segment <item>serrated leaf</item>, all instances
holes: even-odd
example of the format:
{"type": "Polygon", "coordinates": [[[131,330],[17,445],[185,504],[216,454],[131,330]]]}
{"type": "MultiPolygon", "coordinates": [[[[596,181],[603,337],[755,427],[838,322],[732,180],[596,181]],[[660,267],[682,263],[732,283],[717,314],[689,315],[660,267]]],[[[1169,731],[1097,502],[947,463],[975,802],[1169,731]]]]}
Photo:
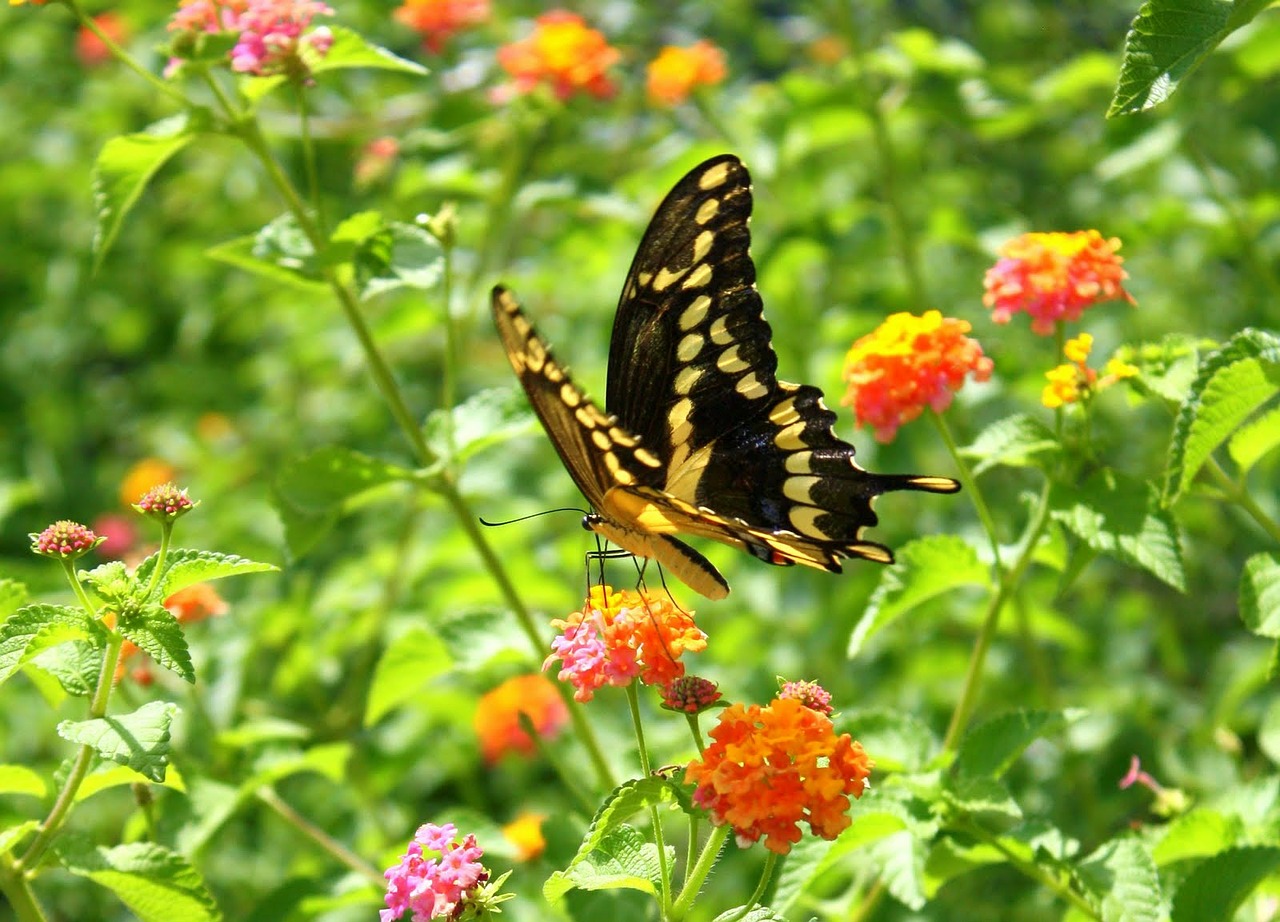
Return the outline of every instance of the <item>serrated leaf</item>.
{"type": "Polygon", "coordinates": [[[92,747],[103,757],[124,765],[152,780],[159,782],[164,780],[170,746],[170,725],[179,708],[171,702],[153,701],[145,704],[132,713],[77,722],[63,721],[57,727],[58,735],[71,742],[92,747]]]}
{"type": "Polygon", "coordinates": [[[1017,820],[1022,818],[1022,810],[1003,783],[994,777],[982,776],[958,775],[948,779],[942,792],[948,803],[958,810],[968,814],[994,814],[1008,819],[1017,820]]]}
{"type": "Polygon", "coordinates": [[[788,917],[777,914],[773,909],[756,904],[748,912],[744,906],[733,908],[718,915],[712,922],[792,922],[788,917]]]}
{"type": "Polygon", "coordinates": [[[29,660],[32,664],[54,678],[65,693],[76,697],[90,697],[97,688],[102,666],[104,651],[102,645],[73,640],[42,651],[29,660]]]}
{"type": "Polygon", "coordinates": [[[26,602],[29,595],[26,585],[16,579],[2,578],[0,582],[0,619],[6,618],[26,602]]]}
{"type": "Polygon", "coordinates": [[[1231,33],[1250,21],[1270,0],[1148,0],[1140,9],[1126,37],[1121,71],[1116,90],[1107,113],[1108,117],[1142,111],[1162,102],[1176,90],[1181,81],[1231,33]]]}
{"type": "Polygon", "coordinates": [[[1260,553],[1252,556],[1246,562],[1242,572],[1239,595],[1239,611],[1244,624],[1255,634],[1273,639],[1280,639],[1280,561],[1274,554],[1260,553]]]}
{"type": "Polygon", "coordinates": [[[361,300],[369,300],[401,288],[428,290],[435,288],[443,276],[444,266],[443,252],[439,243],[425,228],[399,222],[390,222],[382,231],[378,238],[368,241],[355,252],[353,261],[361,300]]]}
{"type": "MultiPolygon", "coordinates": [[[[1101,906],[1103,922],[1159,922],[1163,918],[1160,882],[1156,866],[1145,846],[1135,838],[1124,838],[1106,843],[1077,866],[1079,878],[1094,895],[1101,906]]],[[[1219,918],[1215,916],[1206,916],[1202,919],[1219,918]]]]}
{"type": "Polygon", "coordinates": [[[142,922],[216,922],[222,918],[214,900],[199,874],[181,855],[153,843],[135,843],[108,848],[96,847],[85,839],[68,837],[55,842],[54,848],[63,867],[71,873],[90,879],[114,893],[142,922]]]}
{"type": "Polygon", "coordinates": [[[71,640],[84,640],[100,645],[106,643],[103,629],[83,609],[49,604],[36,604],[21,608],[0,625],[0,682],[6,680],[21,666],[43,650],[71,640]]]}
{"type": "Polygon", "coordinates": [[[14,764],[0,764],[0,794],[9,795],[26,795],[44,799],[48,792],[44,778],[26,766],[14,764]]]}
{"type": "Polygon", "coordinates": [[[109,139],[96,159],[92,172],[92,185],[97,219],[93,244],[96,271],[117,237],[125,219],[151,179],[164,164],[192,141],[196,135],[189,131],[185,116],[175,116],[150,127],[146,132],[109,139]]]}
{"type": "Polygon", "coordinates": [[[879,870],[880,878],[891,895],[912,910],[920,910],[926,903],[924,886],[925,844],[908,832],[899,832],[879,840],[870,847],[873,860],[879,870]]]}
{"type": "Polygon", "coordinates": [[[626,820],[649,807],[677,804],[688,813],[692,811],[689,792],[685,787],[661,777],[653,776],[624,782],[612,791],[597,811],[580,846],[576,860],[596,847],[609,830],[619,828],[626,820]]]}
{"type": "MultiPolygon", "coordinates": [[[[236,555],[202,550],[177,548],[169,550],[164,559],[164,570],[157,595],[161,599],[166,599],[180,590],[196,584],[224,578],[252,573],[278,571],[278,567],[272,564],[253,561],[236,555]]],[[[159,555],[154,553],[139,565],[135,575],[138,582],[148,585],[159,555]]]]}
{"type": "Polygon", "coordinates": [[[976,475],[998,465],[1023,467],[1038,463],[1037,455],[1059,451],[1060,445],[1052,431],[1040,420],[1028,414],[1015,414],[992,423],[968,446],[960,449],[960,454],[978,460],[972,472],[976,475]]]}
{"type": "Polygon", "coordinates": [[[928,725],[916,716],[902,712],[885,710],[858,710],[843,715],[839,720],[839,729],[846,730],[860,742],[875,764],[877,771],[922,771],[938,749],[938,740],[928,725]]]}
{"type": "Polygon", "coordinates": [[[1029,745],[1040,737],[1057,733],[1066,725],[1067,715],[1062,712],[1048,711],[1018,710],[991,719],[973,729],[967,734],[958,751],[953,768],[957,777],[985,777],[1000,778],[1029,745]]]}
{"type": "MultiPolygon", "coordinates": [[[[528,403],[522,392],[508,387],[484,390],[470,396],[453,410],[453,437],[456,463],[463,463],[478,452],[535,429],[534,417],[528,408],[528,403]]],[[[431,448],[439,457],[449,457],[449,446],[445,429],[447,417],[444,410],[436,410],[431,413],[424,428],[424,433],[431,448]]]]}
{"type": "Polygon", "coordinates": [[[326,54],[312,65],[311,70],[313,74],[352,68],[370,68],[423,76],[431,72],[420,64],[400,57],[385,49],[371,43],[358,33],[341,26],[327,26],[333,36],[333,41],[326,54]]]}
{"type": "Polygon", "coordinates": [[[1280,405],[1243,424],[1232,436],[1228,444],[1228,452],[1242,475],[1246,473],[1262,458],[1280,446],[1280,405]]]}
{"type": "Polygon", "coordinates": [[[431,681],[451,668],[453,660],[439,635],[425,627],[418,626],[411,629],[391,643],[379,659],[368,695],[363,725],[370,727],[386,714],[403,703],[421,694],[431,681]]]}
{"type": "Polygon", "coordinates": [[[1200,922],[1211,919],[1231,919],[1244,901],[1264,879],[1280,870],[1280,848],[1259,846],[1228,849],[1205,860],[1188,874],[1174,896],[1171,922],[1200,922]]]}
{"type": "Polygon", "coordinates": [[[124,610],[119,614],[117,628],[124,636],[163,667],[175,673],[191,684],[195,682],[195,674],[186,640],[180,624],[175,615],[158,603],[153,603],[138,610],[124,610]]]}
{"type": "Polygon", "coordinates": [[[1058,487],[1053,494],[1051,516],[1094,551],[1105,554],[1147,571],[1179,591],[1185,591],[1185,574],[1176,523],[1168,509],[1161,506],[1155,488],[1137,479],[1108,471],[1095,474],[1079,487],[1058,487]]]}
{"type": "Polygon", "coordinates": [[[129,576],[126,565],[120,561],[109,561],[87,571],[79,570],[79,576],[96,594],[102,598],[111,609],[118,610],[132,603],[134,595],[137,590],[137,581],[129,576]]]}
{"type": "Polygon", "coordinates": [[[553,873],[544,884],[543,895],[548,902],[557,903],[572,889],[591,890],[632,889],[654,895],[658,892],[661,878],[656,847],[645,840],[641,832],[627,825],[611,827],[607,833],[594,838],[591,849],[586,849],[586,842],[565,871],[553,873]]]}
{"type": "Polygon", "coordinates": [[[1209,857],[1229,847],[1237,841],[1242,832],[1242,824],[1238,816],[1228,816],[1216,811],[1200,808],[1195,809],[1176,817],[1165,827],[1163,836],[1153,848],[1151,855],[1159,868],[1190,859],[1209,857]]]}
{"type": "Polygon", "coordinates": [[[1202,359],[1198,373],[1176,419],[1169,449],[1163,503],[1170,506],[1183,494],[1213,452],[1259,407],[1280,392],[1280,340],[1271,332],[1247,329],[1236,334],[1226,345],[1202,359]]]}
{"type": "Polygon", "coordinates": [[[882,571],[880,581],[851,636],[847,651],[848,658],[856,656],[871,637],[894,620],[929,600],[966,586],[985,587],[990,585],[989,568],[980,562],[974,549],[957,536],[935,535],[910,541],[897,552],[897,562],[882,571]]]}

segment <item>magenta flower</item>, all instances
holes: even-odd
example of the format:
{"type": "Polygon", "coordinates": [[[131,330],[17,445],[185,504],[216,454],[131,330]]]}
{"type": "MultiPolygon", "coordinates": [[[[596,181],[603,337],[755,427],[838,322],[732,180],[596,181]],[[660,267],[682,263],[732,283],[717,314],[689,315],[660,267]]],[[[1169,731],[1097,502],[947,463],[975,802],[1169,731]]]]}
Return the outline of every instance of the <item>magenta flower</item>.
{"type": "Polygon", "coordinates": [[[44,556],[62,559],[74,559],[83,555],[106,539],[97,537],[92,530],[79,523],[68,520],[59,520],[37,534],[33,533],[29,534],[32,552],[44,556]]]}
{"type": "Polygon", "coordinates": [[[467,835],[461,843],[456,840],[457,830],[453,823],[438,825],[428,823],[419,828],[399,863],[388,869],[384,875],[388,882],[385,901],[388,908],[380,911],[381,922],[392,922],[411,912],[412,922],[451,918],[460,913],[468,901],[479,897],[478,891],[489,879],[489,871],[479,862],[484,852],[477,844],[474,835],[467,835]]]}
{"type": "Polygon", "coordinates": [[[313,18],[320,15],[333,15],[333,9],[318,0],[249,0],[236,24],[241,33],[238,42],[231,52],[232,70],[259,76],[282,74],[306,76],[310,69],[303,57],[308,53],[315,57],[323,57],[332,45],[333,37],[329,29],[322,27],[307,32],[313,18]]]}
{"type": "Polygon", "coordinates": [[[792,681],[783,683],[778,695],[779,699],[795,699],[808,708],[829,717],[834,712],[831,703],[831,694],[816,682],[804,680],[805,681],[792,681]]]}

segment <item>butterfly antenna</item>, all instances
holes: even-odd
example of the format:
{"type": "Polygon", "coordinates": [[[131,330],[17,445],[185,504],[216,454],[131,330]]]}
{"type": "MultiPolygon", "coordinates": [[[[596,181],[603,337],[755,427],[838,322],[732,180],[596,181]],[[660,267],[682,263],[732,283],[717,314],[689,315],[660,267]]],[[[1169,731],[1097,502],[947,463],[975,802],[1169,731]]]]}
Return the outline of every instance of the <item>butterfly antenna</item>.
{"type": "Polygon", "coordinates": [[[529,520],[540,516],[565,512],[574,512],[580,515],[588,515],[589,513],[585,510],[574,507],[562,507],[554,509],[546,510],[508,520],[493,522],[488,521],[483,517],[477,517],[481,524],[490,527],[497,527],[509,525],[529,520]]]}

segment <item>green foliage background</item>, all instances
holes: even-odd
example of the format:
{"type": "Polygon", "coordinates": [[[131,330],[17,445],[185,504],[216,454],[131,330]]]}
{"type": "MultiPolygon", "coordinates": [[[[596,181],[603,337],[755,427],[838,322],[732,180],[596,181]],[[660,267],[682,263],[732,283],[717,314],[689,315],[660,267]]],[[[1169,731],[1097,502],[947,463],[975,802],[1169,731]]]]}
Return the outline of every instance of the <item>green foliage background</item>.
{"type": "MultiPolygon", "coordinates": [[[[997,370],[991,383],[964,389],[947,418],[962,444],[1013,410],[1038,414],[1043,372],[1060,361],[1022,319],[996,327],[981,304],[982,278],[998,244],[1024,230],[1096,229],[1121,238],[1136,309],[1115,302],[1085,314],[1099,358],[1128,343],[1225,341],[1244,326],[1277,326],[1280,19],[1264,16],[1234,36],[1161,109],[1105,120],[1133,7],[1125,3],[730,3],[577,5],[624,53],[617,99],[578,99],[551,115],[490,103],[495,46],[522,36],[542,4],[496,2],[494,20],[433,59],[380,3],[341,5],[336,21],[433,70],[428,78],[358,70],[324,75],[311,93],[324,207],[332,218],[375,208],[402,222],[456,202],[459,226],[453,308],[462,332],[459,396],[515,386],[488,319],[488,286],[510,284],[590,393],[601,395],[613,303],[643,227],[665,189],[702,157],[730,149],[749,165],[756,184],[752,245],[783,378],[818,384],[837,403],[843,353],[890,312],[934,309],[969,320],[997,370]],[[670,112],[645,103],[641,68],[663,43],[710,38],[727,53],[729,82],[670,112]],[[387,134],[402,145],[392,174],[364,189],[352,177],[363,145],[387,134]],[[833,36],[843,50],[823,61],[813,43],[833,36]],[[904,245],[915,253],[919,279],[904,270],[904,245]]],[[[310,752],[322,767],[283,778],[278,795],[365,860],[385,867],[419,822],[452,820],[490,841],[498,868],[513,861],[493,828],[526,808],[549,814],[547,855],[513,874],[510,919],[548,919],[540,883],[573,854],[585,822],[542,759],[482,764],[470,722],[477,695],[535,663],[449,508],[427,493],[393,482],[300,527],[315,530],[308,554],[290,553],[275,501],[301,457],[334,444],[407,468],[413,460],[373,387],[354,336],[326,292],[277,283],[211,257],[211,247],[254,233],[282,210],[258,169],[230,139],[188,148],[151,184],[95,274],[90,166],[107,138],[137,131],[173,111],[127,70],[77,62],[74,21],[58,6],[0,11],[0,569],[42,594],[63,592],[58,570],[29,555],[27,534],[60,517],[89,522],[120,507],[120,478],[148,455],[173,463],[202,507],[181,523],[182,542],[278,563],[283,570],[230,586],[231,613],[189,629],[200,684],[123,691],[136,704],[162,693],[182,703],[174,764],[190,780],[185,798],[168,790],[162,835],[183,835],[227,919],[369,918],[369,891],[277,815],[227,793],[271,764],[310,752]],[[448,638],[454,668],[425,674],[406,703],[370,726],[363,720],[373,669],[389,643],[424,624],[448,638]],[[182,821],[211,803],[226,805],[225,820],[194,834],[182,821]],[[225,416],[231,432],[210,439],[207,414],[225,416]]],[[[1277,739],[1267,643],[1245,632],[1236,609],[1243,560],[1273,545],[1240,511],[1197,489],[1174,509],[1183,544],[1185,591],[1104,556],[1066,569],[1070,541],[1059,531],[1029,573],[989,656],[979,718],[1018,707],[1083,708],[1087,715],[1032,748],[1008,776],[1019,803],[1089,851],[1130,824],[1151,821],[1149,795],[1116,787],[1135,753],[1162,783],[1203,799],[1227,792],[1275,816],[1277,739]]],[[[816,678],[833,693],[851,733],[878,711],[906,712],[941,737],[958,693],[982,609],[974,592],[946,592],[885,629],[850,661],[848,641],[882,570],[854,562],[843,576],[771,568],[725,548],[704,548],[734,588],[728,601],[696,606],[711,647],[696,666],[736,700],[767,700],[778,676],[816,678]]],[[[580,501],[544,437],[501,407],[502,442],[470,458],[460,481],[473,513],[498,520],[580,501]]],[[[585,537],[569,513],[486,531],[527,602],[550,619],[580,605],[585,537]]],[[[443,305],[440,290],[399,292],[366,304],[366,317],[419,419],[442,405],[443,305]]],[[[874,919],[1044,919],[1064,910],[1007,863],[950,879],[919,912],[886,899],[874,919]]],[[[1098,402],[1094,445],[1111,469],[1159,485],[1174,418],[1159,401],[1128,400],[1119,387],[1098,402]]],[[[17,680],[0,697],[2,760],[49,770],[67,755],[48,727],[78,711],[48,688],[17,680]]],[[[959,534],[985,547],[966,497],[887,496],[874,537],[896,548],[920,534],[959,534]]],[[[880,447],[844,413],[838,428],[871,470],[952,473],[935,431],[923,419],[880,447]]],[[[981,478],[1006,543],[1018,537],[1037,478],[1032,467],[995,466],[981,478]]],[[[82,803],[73,824],[103,844],[137,838],[140,821],[123,786],[82,803]]],[[[79,879],[52,875],[43,894],[58,918],[113,919],[124,913],[79,879]]],[[[130,50],[158,69],[169,5],[137,1],[115,11],[131,25],[130,50]]],[[[633,772],[623,698],[605,693],[589,708],[624,777],[633,772]]],[[[711,881],[707,907],[728,907],[749,893],[762,856],[736,853],[711,881]]],[[[288,92],[264,104],[265,129],[288,163],[298,146],[288,92]]],[[[574,897],[582,919],[601,901],[618,922],[646,917],[635,895],[574,897]]],[[[874,871],[865,857],[828,871],[818,890],[833,899],[874,871]]],[[[654,718],[651,744],[676,762],[689,756],[681,724],[654,718]]],[[[1252,471],[1255,500],[1277,515],[1275,452],[1252,471]]],[[[0,813],[26,816],[31,802],[3,795],[0,813]]]]}

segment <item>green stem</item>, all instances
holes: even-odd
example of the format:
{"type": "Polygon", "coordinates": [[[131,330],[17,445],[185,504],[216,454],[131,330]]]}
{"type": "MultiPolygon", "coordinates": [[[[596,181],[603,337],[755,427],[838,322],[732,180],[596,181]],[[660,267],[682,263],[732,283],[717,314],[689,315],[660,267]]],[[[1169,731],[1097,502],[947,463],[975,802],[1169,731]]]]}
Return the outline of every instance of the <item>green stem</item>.
{"type": "Polygon", "coordinates": [[[442,384],[441,403],[444,414],[446,447],[448,454],[446,462],[451,475],[456,475],[456,431],[453,411],[457,400],[458,332],[452,309],[454,269],[453,258],[455,235],[450,230],[439,236],[442,249],[443,266],[442,290],[444,323],[446,336],[442,384]]]}
{"type": "Polygon", "coordinates": [[[865,896],[851,911],[846,922],[863,922],[870,918],[882,900],[887,891],[882,880],[877,879],[865,896]]]}
{"type": "Polygon", "coordinates": [[[731,918],[730,922],[735,922],[745,917],[762,898],[769,883],[779,856],[774,851],[768,851],[765,864],[762,869],[760,879],[755,890],[746,902],[739,913],[731,918]]]}
{"type": "Polygon", "coordinates": [[[671,906],[669,918],[673,920],[681,920],[688,912],[711,870],[721,849],[731,830],[729,824],[714,827],[702,850],[697,862],[688,872],[684,886],[671,906]]]}
{"type": "Polygon", "coordinates": [[[956,466],[958,476],[967,495],[973,504],[990,542],[997,579],[1001,577],[1003,570],[1000,552],[1000,546],[995,524],[987,503],[969,466],[961,455],[951,432],[943,416],[939,413],[930,410],[930,415],[948,450],[956,466]]]}
{"type": "Polygon", "coordinates": [[[155,557],[155,564],[143,598],[151,599],[159,584],[165,560],[170,546],[173,524],[173,520],[165,519],[161,521],[161,543],[155,557]]]}
{"type": "Polygon", "coordinates": [[[323,201],[320,191],[314,141],[311,132],[311,122],[305,87],[298,81],[294,85],[299,114],[300,136],[304,167],[310,199],[314,207],[320,231],[325,234],[326,221],[323,201]]]}
{"type": "Polygon", "coordinates": [[[270,787],[265,785],[255,791],[257,797],[291,825],[340,863],[366,878],[376,887],[381,887],[386,883],[383,874],[329,835],[324,830],[313,824],[295,810],[270,787]]]}
{"type": "Polygon", "coordinates": [[[1022,858],[1018,853],[1004,845],[1000,837],[990,834],[977,823],[970,820],[963,824],[966,831],[1004,855],[1012,867],[1024,875],[1046,887],[1088,918],[1098,920],[1102,918],[1088,901],[1070,887],[1069,883],[1065,882],[1034,862],[1022,858]]]}
{"type": "Polygon", "coordinates": [[[0,855],[0,889],[12,910],[17,922],[47,922],[47,918],[37,901],[28,876],[10,854],[0,855]]]}
{"type": "Polygon", "coordinates": [[[1276,542],[1280,544],[1280,525],[1268,515],[1257,503],[1245,487],[1232,479],[1215,459],[1210,455],[1205,464],[1205,468],[1213,479],[1222,490],[1227,500],[1239,506],[1276,542]]]}
{"type": "MultiPolygon", "coordinates": [[[[660,816],[656,805],[650,805],[649,810],[660,869],[660,897],[662,917],[667,918],[672,905],[671,882],[671,871],[668,861],[660,816]]],[[[645,740],[639,704],[638,683],[634,681],[626,686],[627,699],[633,723],[633,729],[637,742],[642,777],[647,778],[651,776],[651,766],[645,740]]]]}
{"type": "Polygon", "coordinates": [[[1040,537],[1049,520],[1049,501],[1052,483],[1047,480],[1027,528],[1014,566],[1004,574],[990,600],[971,656],[960,697],[952,716],[943,744],[944,751],[954,751],[970,719],[981,678],[986,655],[996,632],[1000,615],[1006,601],[1019,584],[1029,565],[1040,537]]]}
{"type": "Polygon", "coordinates": [[[144,68],[101,29],[93,19],[85,14],[75,0],[64,0],[83,27],[95,35],[103,44],[114,58],[124,65],[158,92],[185,107],[191,104],[181,91],[144,68]]]}

